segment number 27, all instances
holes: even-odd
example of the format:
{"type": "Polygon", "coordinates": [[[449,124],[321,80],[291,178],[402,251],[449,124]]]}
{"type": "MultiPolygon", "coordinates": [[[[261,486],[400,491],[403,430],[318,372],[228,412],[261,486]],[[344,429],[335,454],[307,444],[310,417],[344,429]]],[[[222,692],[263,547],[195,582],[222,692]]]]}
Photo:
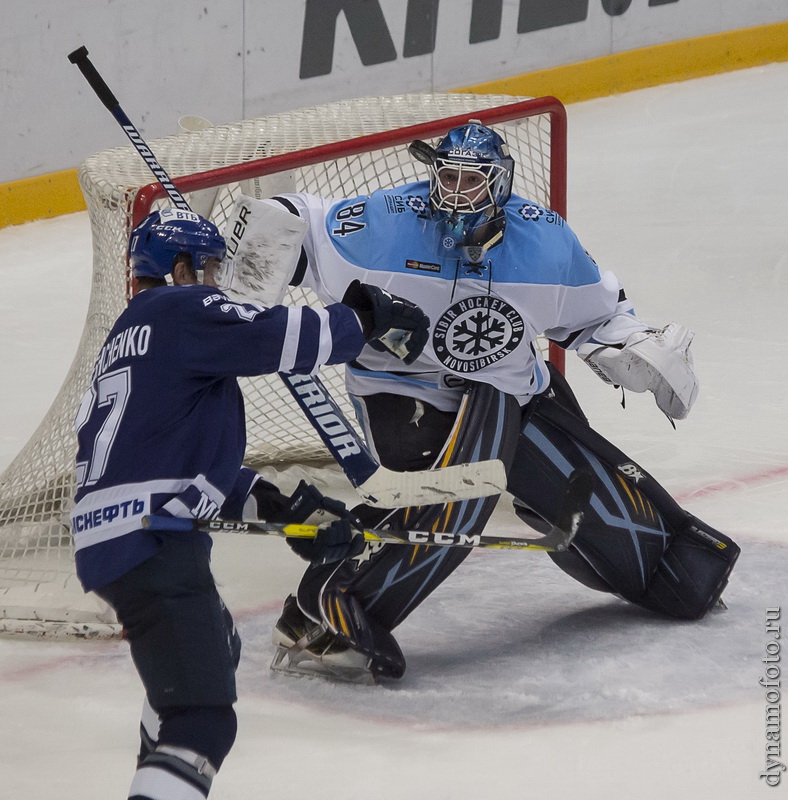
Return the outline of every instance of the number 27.
{"type": "Polygon", "coordinates": [[[95,406],[100,409],[110,404],[110,410],[96,436],[90,460],[77,463],[76,468],[77,486],[92,485],[100,479],[106,469],[108,458],[127,404],[131,389],[131,375],[129,367],[101,375],[96,382],[97,393],[92,385],[83,397],[75,421],[75,427],[78,432],[89,419],[95,406]]]}

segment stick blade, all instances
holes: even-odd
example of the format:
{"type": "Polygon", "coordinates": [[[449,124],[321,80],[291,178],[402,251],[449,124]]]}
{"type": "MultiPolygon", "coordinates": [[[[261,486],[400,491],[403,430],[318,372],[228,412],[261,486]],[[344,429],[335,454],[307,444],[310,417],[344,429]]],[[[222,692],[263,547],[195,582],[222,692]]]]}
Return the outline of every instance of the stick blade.
{"type": "Polygon", "coordinates": [[[408,506],[434,505],[500,494],[506,489],[507,479],[504,464],[498,458],[484,461],[455,465],[439,469],[414,472],[398,472],[381,467],[374,472],[372,476],[356,487],[362,498],[370,505],[386,508],[396,508],[408,506]]]}

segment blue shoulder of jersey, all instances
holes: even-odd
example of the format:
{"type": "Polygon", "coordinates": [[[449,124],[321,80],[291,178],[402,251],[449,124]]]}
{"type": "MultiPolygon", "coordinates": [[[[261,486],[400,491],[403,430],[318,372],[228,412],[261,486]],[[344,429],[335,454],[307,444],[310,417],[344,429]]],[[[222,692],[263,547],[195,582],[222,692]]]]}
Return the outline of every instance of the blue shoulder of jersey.
{"type": "MultiPolygon", "coordinates": [[[[326,217],[326,231],[337,253],[350,264],[364,269],[426,274],[449,280],[456,279],[456,265],[462,257],[460,249],[452,247],[446,250],[437,227],[431,222],[428,202],[429,184],[424,181],[377,191],[369,195],[340,201],[331,207],[326,217]]],[[[514,194],[506,205],[507,226],[503,242],[488,253],[496,282],[510,283],[581,286],[597,283],[600,279],[597,265],[584,250],[573,232],[559,214],[514,194]]]]}
{"type": "Polygon", "coordinates": [[[515,283],[556,284],[575,287],[598,283],[600,279],[599,270],[595,262],[583,248],[573,231],[558,213],[519,196],[513,194],[506,206],[507,225],[501,252],[489,251],[495,263],[495,280],[515,283]]]}
{"type": "Polygon", "coordinates": [[[332,206],[325,219],[326,231],[339,255],[351,264],[367,269],[383,269],[396,271],[401,264],[403,271],[407,251],[402,245],[403,241],[411,243],[422,236],[424,219],[428,216],[428,204],[429,184],[425,181],[374,192],[370,195],[343,200],[332,206]]]}

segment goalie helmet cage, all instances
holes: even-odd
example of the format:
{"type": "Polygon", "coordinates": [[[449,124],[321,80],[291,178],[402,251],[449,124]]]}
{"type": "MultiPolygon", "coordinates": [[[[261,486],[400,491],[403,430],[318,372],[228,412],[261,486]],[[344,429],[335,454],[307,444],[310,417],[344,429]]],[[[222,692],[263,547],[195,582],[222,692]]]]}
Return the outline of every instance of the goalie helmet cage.
{"type": "MultiPolygon", "coordinates": [[[[408,154],[407,145],[416,138],[435,143],[450,128],[475,118],[498,131],[508,143],[515,161],[514,192],[566,216],[566,117],[563,105],[556,99],[454,93],[450,94],[412,94],[347,100],[169,136],[149,143],[155,155],[195,211],[212,220],[221,230],[239,192],[258,199],[286,191],[303,191],[324,196],[351,197],[427,177],[426,167],[408,154]]],[[[129,230],[152,210],[169,204],[161,185],[152,182],[148,168],[135,149],[126,145],[89,156],[78,172],[87,204],[93,238],[93,280],[86,322],[75,358],[54,403],[33,436],[0,477],[0,632],[52,636],[109,637],[118,633],[113,616],[93,595],[84,595],[74,573],[73,548],[67,524],[73,489],[73,461],[76,448],[73,417],[102,343],[130,296],[131,284],[125,259],[129,230]]],[[[294,404],[280,379],[275,376],[241,380],[246,402],[248,430],[247,463],[253,467],[281,463],[326,461],[328,454],[313,429],[294,404]]],[[[341,368],[330,367],[320,375],[350,419],[354,410],[344,395],[341,368]]],[[[284,301],[289,304],[318,303],[313,293],[296,288],[284,301]]],[[[561,366],[563,353],[551,348],[551,358],[561,366]]]]}

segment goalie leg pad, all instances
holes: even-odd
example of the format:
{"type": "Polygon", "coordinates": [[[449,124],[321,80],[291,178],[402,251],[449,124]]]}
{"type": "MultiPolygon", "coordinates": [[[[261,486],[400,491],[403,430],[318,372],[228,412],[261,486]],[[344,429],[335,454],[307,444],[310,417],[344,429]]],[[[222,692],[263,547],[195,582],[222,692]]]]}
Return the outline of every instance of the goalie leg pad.
{"type": "Polygon", "coordinates": [[[610,593],[614,591],[612,587],[582,555],[577,549],[570,546],[566,552],[549,552],[548,555],[555,564],[565,573],[587,587],[597,591],[610,593]]]}
{"type": "MultiPolygon", "coordinates": [[[[593,452],[579,443],[573,433],[556,427],[542,413],[551,401],[546,397],[528,417],[509,476],[509,490],[529,515],[537,515],[553,526],[558,522],[557,515],[569,486],[569,476],[578,469],[593,475],[593,493],[579,529],[566,554],[552,559],[556,564],[584,584],[598,590],[611,591],[629,596],[640,596],[645,590],[664,553],[671,531],[650,500],[645,486],[636,484],[603,461],[599,452],[593,452]]],[[[586,426],[578,417],[567,414],[579,426],[586,426]]]]}
{"type": "Polygon", "coordinates": [[[740,548],[728,537],[688,514],[687,524],[676,532],[645,594],[635,601],[638,605],[663,614],[679,618],[700,619],[716,604],[727,584],[730,575],[740,553],[740,548]]]}
{"type": "MultiPolygon", "coordinates": [[[[373,656],[380,652],[384,669],[391,675],[405,667],[397,644],[384,636],[400,623],[439,585],[455,570],[470,553],[468,549],[424,546],[382,545],[375,543],[355,559],[344,562],[339,568],[313,567],[306,571],[298,591],[298,605],[310,616],[318,620],[329,611],[318,597],[337,599],[339,590],[348,590],[338,602],[346,604],[358,630],[344,630],[344,642],[351,648],[368,636],[373,640],[363,646],[373,656]]],[[[424,468],[415,462],[426,450],[430,450],[432,464],[446,439],[451,443],[439,462],[447,465],[496,457],[511,463],[519,432],[521,412],[514,398],[501,394],[489,386],[479,384],[472,387],[453,431],[442,414],[426,406],[419,422],[427,417],[434,418],[443,438],[437,441],[432,426],[413,425],[414,403],[410,398],[389,396],[361,399],[364,420],[373,437],[378,433],[394,446],[379,448],[383,465],[391,469],[424,468]]],[[[367,527],[436,530],[470,533],[483,530],[498,500],[497,496],[440,505],[389,510],[359,506],[353,510],[367,527]]]]}
{"type": "MultiPolygon", "coordinates": [[[[471,551],[455,548],[393,545],[381,546],[368,547],[366,555],[353,562],[354,574],[347,585],[350,592],[357,597],[365,611],[388,630],[393,630],[461,564],[471,551]]],[[[438,463],[444,465],[498,458],[508,465],[513,457],[520,425],[521,411],[515,399],[499,392],[489,385],[476,384],[471,387],[448,438],[449,443],[438,463]]],[[[440,505],[400,509],[385,513],[373,523],[376,527],[441,531],[470,534],[483,530],[498,501],[499,495],[440,505]]],[[[391,419],[374,419],[374,406],[369,406],[372,436],[391,419]]],[[[392,427],[389,422],[385,431],[386,438],[405,440],[406,433],[392,427]]],[[[333,577],[328,586],[338,586],[333,577]]]]}
{"type": "Polygon", "coordinates": [[[554,562],[571,576],[594,589],[613,592],[630,601],[672,617],[700,618],[719,598],[740,550],[729,538],[687,514],[649,474],[592,429],[575,413],[548,393],[532,402],[510,473],[509,488],[530,516],[535,514],[552,524],[571,470],[584,469],[594,475],[594,493],[572,545],[565,554],[549,554],[554,562]]]}

